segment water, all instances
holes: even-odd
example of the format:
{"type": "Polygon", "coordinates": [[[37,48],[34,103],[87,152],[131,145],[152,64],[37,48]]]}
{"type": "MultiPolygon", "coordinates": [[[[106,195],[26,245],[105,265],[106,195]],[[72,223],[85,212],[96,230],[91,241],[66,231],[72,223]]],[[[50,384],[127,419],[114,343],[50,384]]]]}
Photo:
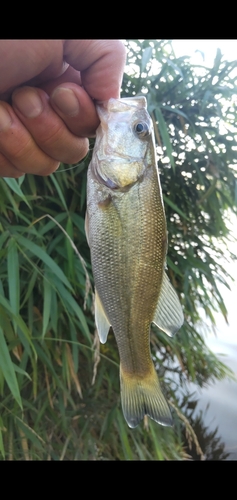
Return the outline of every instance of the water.
{"type": "MultiPolygon", "coordinates": [[[[218,427],[218,434],[225,445],[225,451],[230,454],[227,460],[237,460],[237,381],[227,380],[222,380],[207,388],[197,392],[198,403],[194,413],[198,414],[199,410],[204,411],[209,403],[209,408],[203,416],[205,424],[211,431],[218,427]]],[[[218,355],[219,359],[227,365],[234,373],[237,380],[237,329],[236,324],[237,302],[237,261],[226,267],[227,271],[235,278],[235,282],[231,287],[231,292],[223,286],[220,290],[228,311],[228,317],[229,325],[226,324],[222,314],[216,314],[215,318],[217,326],[217,336],[213,334],[209,334],[206,339],[206,343],[213,352],[218,355]],[[224,357],[219,355],[224,353],[224,357]]]]}
{"type": "MultiPolygon", "coordinates": [[[[230,454],[228,458],[230,460],[237,459],[237,381],[227,380],[217,382],[213,385],[197,393],[199,400],[196,410],[197,414],[201,410],[203,411],[209,403],[209,407],[204,419],[205,423],[211,430],[218,427],[218,434],[222,439],[225,444],[225,451],[230,454]]],[[[207,343],[211,350],[216,354],[220,353],[225,354],[225,357],[218,355],[219,359],[232,369],[237,378],[237,335],[233,343],[232,333],[234,333],[234,325],[231,321],[229,326],[224,326],[217,338],[211,336],[207,338],[207,343]]]]}
{"type": "MultiPolygon", "coordinates": [[[[208,403],[210,408],[203,415],[203,419],[210,430],[218,427],[218,433],[225,444],[225,450],[230,454],[228,460],[237,460],[237,382],[225,380],[200,391],[196,391],[197,398],[199,401],[194,413],[197,415],[200,410],[204,411],[208,403]]],[[[226,354],[224,358],[221,355],[220,359],[237,375],[237,328],[236,324],[237,302],[237,263],[233,263],[226,267],[228,273],[235,277],[236,283],[232,287],[231,293],[224,287],[220,289],[226,304],[228,312],[229,326],[227,326],[221,314],[216,315],[217,331],[217,337],[211,334],[206,338],[206,343],[215,354],[220,353],[226,354]]],[[[236,56],[237,40],[188,40],[188,45],[186,40],[174,40],[173,45],[177,56],[181,56],[188,53],[191,57],[191,62],[197,64],[202,61],[202,57],[195,50],[201,50],[205,55],[205,64],[212,67],[217,47],[220,47],[222,52],[228,60],[235,60],[236,56]]],[[[233,216],[232,226],[234,235],[236,233],[237,221],[233,216]]],[[[236,254],[236,243],[231,246],[232,252],[236,254]]]]}

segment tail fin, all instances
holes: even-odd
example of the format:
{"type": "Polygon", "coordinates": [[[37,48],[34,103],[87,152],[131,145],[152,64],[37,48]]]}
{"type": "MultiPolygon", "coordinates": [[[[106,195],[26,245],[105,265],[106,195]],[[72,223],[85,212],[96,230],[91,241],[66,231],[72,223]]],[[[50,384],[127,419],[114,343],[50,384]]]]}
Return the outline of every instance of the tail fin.
{"type": "Polygon", "coordinates": [[[172,426],[173,422],[169,407],[161,391],[159,381],[154,366],[152,373],[142,379],[137,377],[136,375],[126,374],[120,365],[121,396],[123,413],[128,425],[132,428],[136,427],[146,414],[159,424],[166,426],[172,426]]]}

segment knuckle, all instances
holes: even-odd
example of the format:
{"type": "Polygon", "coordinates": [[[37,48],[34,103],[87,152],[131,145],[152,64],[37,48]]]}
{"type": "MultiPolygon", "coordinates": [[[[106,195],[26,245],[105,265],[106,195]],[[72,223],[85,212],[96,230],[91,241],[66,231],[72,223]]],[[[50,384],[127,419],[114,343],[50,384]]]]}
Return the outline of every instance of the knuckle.
{"type": "Polygon", "coordinates": [[[73,164],[77,163],[83,159],[86,155],[88,152],[89,146],[89,142],[87,138],[83,139],[79,138],[81,139],[77,139],[77,142],[76,147],[68,151],[70,152],[66,154],[64,160],[61,160],[67,163],[73,164]]]}
{"type": "Polygon", "coordinates": [[[40,147],[50,154],[50,152],[59,147],[59,146],[62,147],[63,141],[63,137],[65,134],[65,130],[66,126],[62,123],[63,124],[59,124],[58,121],[56,124],[52,124],[51,127],[44,128],[41,132],[41,136],[35,137],[36,140],[39,145],[40,143],[40,147]]]}

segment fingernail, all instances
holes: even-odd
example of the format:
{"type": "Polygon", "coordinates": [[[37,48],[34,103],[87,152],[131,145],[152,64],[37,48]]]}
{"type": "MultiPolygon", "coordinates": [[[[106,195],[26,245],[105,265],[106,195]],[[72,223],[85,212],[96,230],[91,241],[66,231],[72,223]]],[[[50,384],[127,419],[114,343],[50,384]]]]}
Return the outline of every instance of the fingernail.
{"type": "Polygon", "coordinates": [[[21,88],[13,92],[12,99],[14,104],[23,115],[27,118],[34,118],[40,115],[43,109],[42,101],[36,91],[32,89],[26,88],[21,88]]]}
{"type": "Polygon", "coordinates": [[[76,116],[79,112],[79,103],[73,91],[70,89],[62,87],[57,87],[53,92],[51,96],[51,98],[56,105],[62,113],[66,115],[71,117],[76,116]]]}
{"type": "Polygon", "coordinates": [[[3,106],[0,106],[0,131],[8,130],[7,129],[11,127],[12,121],[10,114],[7,111],[3,106]]]}

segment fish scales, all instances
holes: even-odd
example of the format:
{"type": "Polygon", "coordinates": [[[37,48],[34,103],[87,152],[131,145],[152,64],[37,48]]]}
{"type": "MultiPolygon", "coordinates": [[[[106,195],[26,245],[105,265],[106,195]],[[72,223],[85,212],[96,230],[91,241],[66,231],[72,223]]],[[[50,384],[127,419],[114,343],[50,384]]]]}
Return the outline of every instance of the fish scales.
{"type": "Polygon", "coordinates": [[[96,288],[103,301],[104,308],[116,334],[121,361],[125,369],[129,372],[135,369],[138,374],[147,371],[147,357],[150,361],[150,351],[148,339],[150,326],[154,313],[160,288],[165,256],[165,247],[161,236],[165,229],[164,217],[159,217],[157,213],[157,205],[161,204],[155,188],[148,199],[146,192],[146,186],[147,182],[155,183],[156,179],[153,172],[151,172],[155,180],[149,179],[143,183],[137,183],[131,188],[129,206],[127,198],[123,196],[116,205],[116,194],[112,204],[94,214],[95,236],[90,242],[93,269],[97,269],[94,274],[96,288]],[[103,227],[104,234],[98,242],[97,236],[98,227],[103,227]],[[126,217],[131,203],[133,208],[130,219],[126,217]],[[149,222],[151,212],[155,214],[154,218],[149,222]],[[157,265],[157,261],[161,263],[161,269],[157,265]],[[148,310],[144,318],[144,309],[148,310]],[[146,203],[142,202],[145,194],[146,203]],[[106,274],[110,279],[105,280],[106,274]],[[149,283],[148,287],[143,283],[149,283]],[[146,357],[143,363],[144,354],[146,357]]]}
{"type": "Polygon", "coordinates": [[[175,292],[169,293],[171,286],[164,274],[167,245],[166,223],[155,153],[154,139],[151,120],[145,108],[145,102],[143,98],[112,100],[104,104],[100,115],[102,123],[97,133],[98,140],[88,172],[87,215],[87,235],[91,253],[92,267],[95,282],[96,296],[96,322],[101,341],[105,342],[111,324],[117,341],[121,365],[120,373],[122,394],[122,404],[125,417],[130,427],[135,427],[146,413],[162,425],[171,425],[172,420],[168,406],[160,389],[150,352],[150,326],[152,321],[171,336],[180,326],[172,317],[173,301],[179,322],[183,322],[182,311],[175,292]],[[144,127],[147,134],[141,138],[134,133],[134,127],[144,127]],[[157,321],[156,314],[157,307],[162,309],[161,324],[157,321]],[[116,111],[121,116],[116,123],[116,111]],[[122,149],[125,135],[126,148],[122,149]],[[104,111],[109,107],[110,116],[104,111]],[[169,326],[170,320],[177,324],[169,326]],[[110,121],[114,105],[115,112],[110,121]]]}

